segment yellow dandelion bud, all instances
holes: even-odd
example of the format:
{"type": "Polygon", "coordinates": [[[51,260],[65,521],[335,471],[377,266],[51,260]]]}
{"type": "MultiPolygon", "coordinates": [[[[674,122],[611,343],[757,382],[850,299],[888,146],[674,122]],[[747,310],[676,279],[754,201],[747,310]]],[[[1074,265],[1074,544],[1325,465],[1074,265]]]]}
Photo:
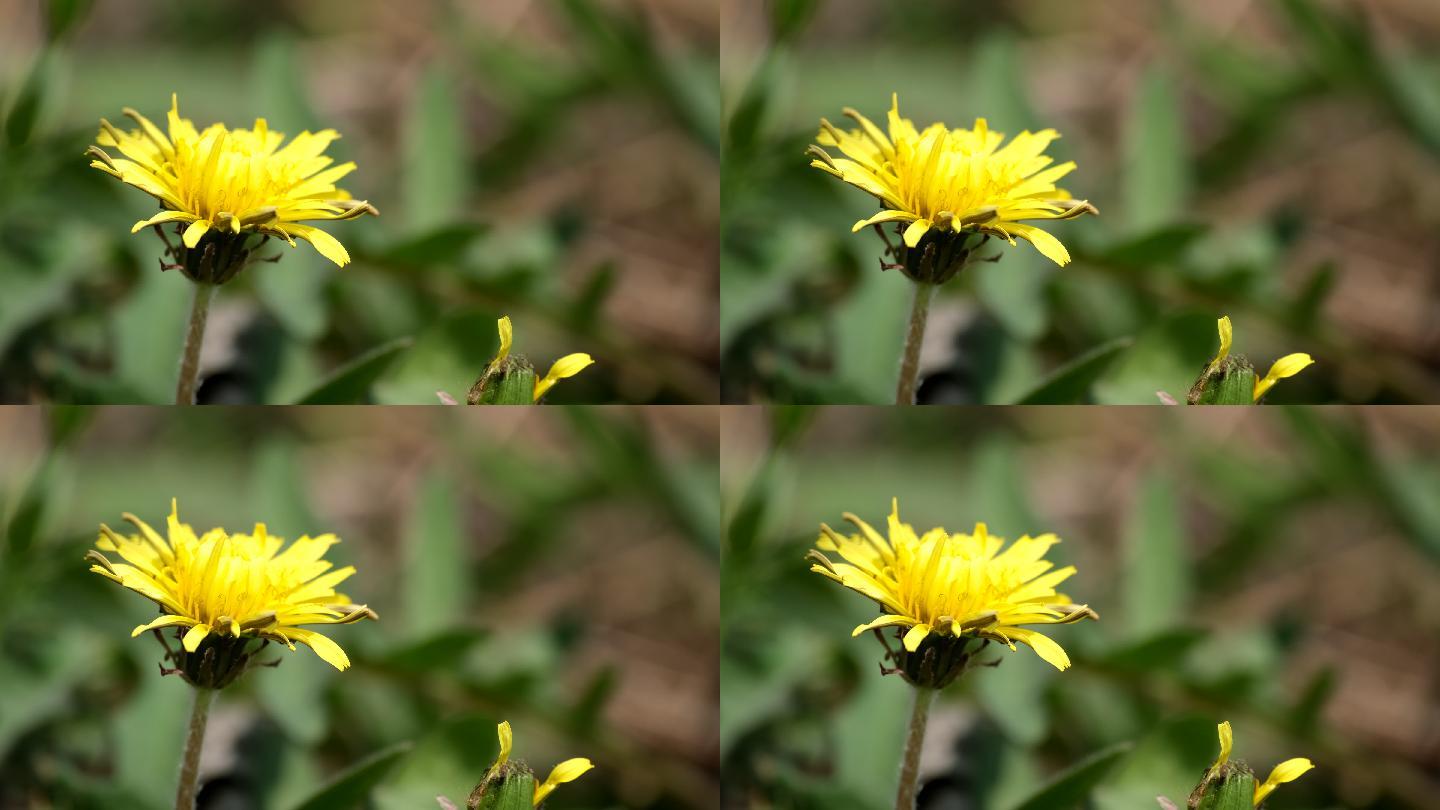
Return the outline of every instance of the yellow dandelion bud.
{"type": "Polygon", "coordinates": [[[468,404],[531,404],[539,402],[559,380],[576,375],[594,362],[590,355],[583,353],[572,353],[556,361],[543,378],[537,378],[529,361],[522,357],[512,358],[513,328],[510,318],[504,315],[497,323],[499,349],[482,376],[472,387],[467,397],[468,404]]]}
{"type": "Polygon", "coordinates": [[[128,107],[124,111],[139,127],[127,132],[102,119],[97,141],[86,153],[94,159],[89,165],[153,196],[163,208],[158,214],[135,224],[132,233],[153,225],[173,223],[183,227],[181,238],[185,249],[200,249],[207,234],[216,234],[209,242],[217,245],[217,255],[203,272],[197,256],[180,263],[186,274],[198,280],[221,283],[238,271],[236,250],[244,250],[215,241],[217,236],[252,234],[277,237],[294,247],[296,237],[310,242],[321,254],[342,268],[351,260],[347,251],[331,234],[301,222],[345,220],[379,212],[367,202],[354,200],[334,184],[357,167],[352,161],[337,165],[324,152],[340,135],[332,129],[301,133],[284,146],[285,136],[269,130],[265,119],[257,119],[252,129],[230,129],[218,122],[201,131],[178,113],[178,97],[173,94],[167,129],[163,131],[146,117],[128,107]],[[123,157],[112,157],[103,147],[116,148],[123,157]]]}
{"type": "MultiPolygon", "coordinates": [[[[823,525],[810,569],[877,602],[883,615],[854,629],[853,635],[888,626],[903,629],[901,671],[909,680],[928,686],[942,687],[962,671],[969,654],[962,649],[953,660],[954,666],[935,669],[922,652],[922,644],[943,645],[975,639],[998,641],[1014,650],[1016,641],[1029,646],[1044,660],[1062,671],[1071,665],[1067,653],[1052,639],[1023,625],[1066,624],[1099,617],[1088,606],[1076,604],[1054,588],[1077,572],[1073,565],[1058,569],[1043,556],[1060,539],[1052,534],[1022,537],[1005,548],[1005,540],[989,534],[985,524],[977,524],[972,534],[951,534],[939,527],[919,535],[898,516],[898,500],[893,500],[887,538],[852,514],[844,515],[861,533],[846,537],[823,525]],[[826,553],[836,553],[844,562],[833,562],[826,553]]],[[[952,651],[940,654],[941,664],[952,651]]]]}
{"type": "Polygon", "coordinates": [[[1191,806],[1228,806],[1222,801],[1215,800],[1227,791],[1242,790],[1246,792],[1232,798],[1242,803],[1248,797],[1252,807],[1259,807],[1270,794],[1281,784],[1293,781],[1315,767],[1307,758],[1292,758],[1276,766],[1263,783],[1256,784],[1251,769],[1242,762],[1231,763],[1230,757],[1233,747],[1233,733],[1229,721],[1218,723],[1219,754],[1202,781],[1191,795],[1191,806]],[[1205,800],[1205,796],[1213,796],[1208,804],[1205,800]]]}
{"type": "Polygon", "coordinates": [[[123,515],[140,533],[126,537],[102,524],[96,550],[87,555],[94,571],[156,602],[163,615],[134,629],[132,637],[150,630],[177,627],[183,652],[177,652],[180,673],[195,685],[219,689],[243,672],[245,661],[258,650],[251,650],[248,641],[277,642],[293,650],[297,641],[308,646],[322,659],[341,671],[351,665],[347,655],[332,639],[303,626],[350,623],[379,617],[365,605],[356,605],[334,587],[355,573],[353,565],[337,569],[322,557],[339,540],[333,535],[303,536],[286,547],[283,539],[268,533],[264,524],[257,524],[252,534],[231,534],[217,528],[200,535],[178,519],[178,504],[173,500],[165,538],[134,515],[123,515]],[[123,562],[112,561],[105,553],[115,553],[123,562]]]}
{"type": "MultiPolygon", "coordinates": [[[[989,129],[985,118],[977,119],[972,129],[950,129],[938,122],[918,131],[913,122],[900,116],[897,93],[893,97],[886,131],[852,108],[844,111],[860,128],[845,131],[822,119],[816,146],[810,147],[811,165],[875,196],[883,207],[879,213],[854,225],[855,232],[872,225],[897,223],[906,248],[917,248],[928,234],[979,234],[999,237],[1014,246],[1017,237],[1030,242],[1038,250],[1061,267],[1070,262],[1069,252],[1052,234],[1022,221],[1069,219],[1099,212],[1087,201],[1076,199],[1054,184],[1077,167],[1072,161],[1058,164],[1043,152],[1060,136],[1054,129],[1021,133],[1002,146],[1006,137],[989,129]],[[824,147],[838,148],[845,158],[833,158],[824,147]]],[[[935,267],[923,281],[940,282],[954,273],[954,260],[943,262],[950,267],[935,267]]],[[[907,273],[915,277],[918,268],[908,266],[907,273]]]]}
{"type": "Polygon", "coordinates": [[[593,768],[591,761],[585,758],[571,758],[554,767],[544,782],[536,785],[532,770],[522,762],[511,762],[510,755],[513,749],[513,735],[509,722],[505,721],[497,725],[499,749],[497,758],[482,781],[472,792],[467,803],[470,807],[498,810],[528,803],[530,807],[538,807],[561,784],[573,781],[593,768]]]}
{"type": "Polygon", "coordinates": [[[1219,346],[1216,354],[1208,364],[1192,388],[1188,398],[1189,404],[1252,404],[1260,401],[1279,380],[1294,376],[1315,362],[1310,355],[1303,353],[1292,353],[1276,361],[1263,378],[1257,378],[1248,358],[1239,357],[1232,358],[1230,354],[1233,343],[1233,329],[1229,316],[1222,316],[1217,322],[1219,346]]]}

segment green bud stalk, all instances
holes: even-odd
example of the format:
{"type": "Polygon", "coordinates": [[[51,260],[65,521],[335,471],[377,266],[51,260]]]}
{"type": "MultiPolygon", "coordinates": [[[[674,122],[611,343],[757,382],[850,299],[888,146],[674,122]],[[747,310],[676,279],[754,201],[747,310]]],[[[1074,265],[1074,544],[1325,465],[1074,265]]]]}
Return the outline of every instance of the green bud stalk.
{"type": "Polygon", "coordinates": [[[488,371],[471,389],[467,397],[467,403],[473,405],[533,405],[536,377],[534,369],[525,358],[509,357],[503,360],[499,368],[488,371]]]}
{"type": "Polygon", "coordinates": [[[532,810],[536,786],[533,772],[525,765],[515,762],[510,762],[501,767],[499,773],[489,776],[475,790],[467,801],[468,810],[532,810]]]}
{"type": "Polygon", "coordinates": [[[1243,357],[1226,357],[1217,369],[1208,367],[1191,389],[1187,398],[1188,405],[1254,405],[1255,375],[1253,366],[1243,357]]]}
{"type": "Polygon", "coordinates": [[[1207,778],[1190,797],[1189,807],[1193,810],[1252,810],[1256,786],[1253,772],[1244,763],[1232,762],[1223,766],[1221,774],[1214,778],[1207,778]]]}

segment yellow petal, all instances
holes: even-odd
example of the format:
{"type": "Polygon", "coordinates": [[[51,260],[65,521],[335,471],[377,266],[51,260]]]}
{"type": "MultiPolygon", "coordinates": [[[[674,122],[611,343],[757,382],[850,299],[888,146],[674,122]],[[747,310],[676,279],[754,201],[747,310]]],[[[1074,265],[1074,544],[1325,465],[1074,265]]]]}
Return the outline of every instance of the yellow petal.
{"type": "Polygon", "coordinates": [[[137,636],[149,630],[173,626],[178,626],[193,625],[197,623],[194,619],[184,616],[170,614],[163,615],[151,622],[137,627],[132,632],[132,638],[137,636]]]}
{"type": "Polygon", "coordinates": [[[856,627],[852,634],[852,637],[858,636],[869,630],[891,626],[910,626],[916,624],[915,620],[908,617],[890,614],[886,614],[870,622],[856,627]]]}
{"type": "Polygon", "coordinates": [[[1258,807],[1278,785],[1293,781],[1315,767],[1308,758],[1292,758],[1276,766],[1264,782],[1256,787],[1253,804],[1258,807]]]}
{"type": "Polygon", "coordinates": [[[1049,637],[1037,632],[1019,628],[1006,627],[1002,629],[1004,634],[1031,647],[1043,660],[1062,671],[1070,667],[1070,659],[1061,646],[1049,637]]]}
{"type": "Polygon", "coordinates": [[[195,248],[199,241],[210,228],[210,222],[203,220],[197,220],[190,225],[183,234],[183,242],[187,248],[195,248]]]}
{"type": "Polygon", "coordinates": [[[542,379],[536,381],[533,398],[537,402],[561,379],[574,376],[594,362],[590,355],[583,353],[573,353],[557,360],[542,379]]]}
{"type": "Polygon", "coordinates": [[[1210,364],[1211,370],[1218,369],[1220,363],[1227,358],[1232,346],[1233,336],[1232,324],[1228,316],[1222,316],[1217,322],[1217,327],[1219,338],[1219,349],[1210,364]]]}
{"type": "Polygon", "coordinates": [[[536,788],[533,799],[533,806],[539,806],[546,797],[560,784],[570,782],[592,769],[593,765],[588,758],[571,758],[554,767],[544,782],[536,788]]]}
{"type": "Polygon", "coordinates": [[[132,228],[132,234],[150,226],[176,221],[192,221],[196,219],[195,215],[187,212],[168,210],[163,211],[148,219],[137,222],[132,228]]]}
{"type": "Polygon", "coordinates": [[[513,736],[512,729],[508,721],[502,721],[497,727],[497,735],[499,748],[499,752],[496,762],[496,767],[505,764],[508,760],[513,747],[513,736]]]}
{"type": "Polygon", "coordinates": [[[1063,268],[1071,259],[1069,252],[1058,239],[1048,232],[1037,227],[1014,223],[1006,223],[1005,228],[1015,235],[1030,241],[1040,253],[1063,268]]]}
{"type": "Polygon", "coordinates": [[[497,323],[497,328],[499,339],[499,348],[492,363],[492,367],[498,364],[508,357],[513,344],[513,325],[508,315],[500,318],[497,323]]]}
{"type": "Polygon", "coordinates": [[[286,229],[295,235],[310,242],[320,254],[340,267],[346,266],[350,261],[350,256],[342,244],[330,234],[315,227],[292,223],[286,223],[286,229]]]}
{"type": "Polygon", "coordinates": [[[903,238],[907,246],[913,248],[917,246],[919,242],[932,226],[931,220],[925,219],[917,219],[905,231],[903,238]]]}
{"type": "Polygon", "coordinates": [[[1212,766],[1210,773],[1214,774],[1228,762],[1233,746],[1233,733],[1231,725],[1227,720],[1217,725],[1217,731],[1220,749],[1219,754],[1212,766]]]}
{"type": "Polygon", "coordinates": [[[211,629],[209,625],[205,624],[195,624],[186,634],[182,640],[182,645],[187,652],[195,652],[199,645],[209,633],[211,629]]]}
{"type": "Polygon", "coordinates": [[[1264,378],[1256,381],[1253,398],[1257,402],[1281,379],[1293,376],[1315,362],[1310,355],[1303,353],[1292,353],[1276,361],[1271,367],[1264,378]]]}
{"type": "Polygon", "coordinates": [[[298,628],[286,627],[283,632],[295,640],[307,645],[323,660],[333,666],[338,670],[343,671],[351,665],[348,657],[340,646],[328,637],[316,632],[298,628]]]}
{"type": "Polygon", "coordinates": [[[867,219],[857,222],[853,227],[852,232],[858,232],[872,225],[898,221],[912,221],[918,219],[916,215],[909,212],[886,209],[867,219]]]}
{"type": "Polygon", "coordinates": [[[911,652],[915,652],[923,641],[931,631],[930,624],[917,624],[908,631],[904,637],[902,642],[907,651],[911,652]]]}

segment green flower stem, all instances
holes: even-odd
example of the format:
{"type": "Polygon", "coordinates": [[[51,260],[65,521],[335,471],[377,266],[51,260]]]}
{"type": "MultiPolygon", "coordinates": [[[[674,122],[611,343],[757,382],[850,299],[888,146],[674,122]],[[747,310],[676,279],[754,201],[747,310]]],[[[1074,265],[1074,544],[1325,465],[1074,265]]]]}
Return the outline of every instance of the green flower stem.
{"type": "Polygon", "coordinates": [[[215,690],[196,687],[194,691],[194,698],[181,765],[180,776],[176,796],[175,810],[194,810],[198,793],[198,780],[200,759],[210,706],[213,700],[215,690]]]}
{"type": "Polygon", "coordinates": [[[176,395],[176,405],[194,405],[197,387],[200,355],[208,316],[209,305],[214,289],[213,283],[195,282],[194,297],[189,321],[183,345],[176,395]]]}
{"type": "Polygon", "coordinates": [[[897,386],[896,405],[914,405],[918,384],[919,357],[927,322],[929,305],[935,286],[929,283],[915,282],[914,297],[901,362],[899,381],[897,386]]]}
{"type": "Polygon", "coordinates": [[[929,711],[936,690],[924,687],[915,687],[914,702],[907,734],[896,801],[895,810],[914,810],[919,789],[918,778],[920,759],[923,746],[929,711]]]}

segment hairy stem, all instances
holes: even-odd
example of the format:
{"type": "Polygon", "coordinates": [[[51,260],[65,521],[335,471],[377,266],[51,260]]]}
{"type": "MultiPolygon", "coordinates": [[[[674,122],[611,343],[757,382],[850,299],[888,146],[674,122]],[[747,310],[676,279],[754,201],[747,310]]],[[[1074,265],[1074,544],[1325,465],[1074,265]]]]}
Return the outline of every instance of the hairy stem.
{"type": "Polygon", "coordinates": [[[176,405],[194,405],[198,381],[199,361],[208,315],[209,306],[215,285],[202,282],[195,282],[194,297],[190,316],[183,344],[176,398],[176,405]]]}
{"type": "Polygon", "coordinates": [[[214,690],[205,688],[196,687],[181,765],[179,783],[176,795],[175,810],[194,810],[198,793],[198,781],[200,757],[210,708],[214,695],[214,690]]]}
{"type": "Polygon", "coordinates": [[[899,379],[896,394],[896,405],[914,405],[918,384],[919,357],[925,331],[930,300],[934,291],[935,285],[922,282],[915,282],[914,297],[902,355],[899,379]]]}
{"type": "Polygon", "coordinates": [[[914,810],[919,789],[918,778],[920,760],[930,707],[935,693],[934,689],[916,686],[913,707],[907,734],[896,801],[895,810],[914,810]]]}

